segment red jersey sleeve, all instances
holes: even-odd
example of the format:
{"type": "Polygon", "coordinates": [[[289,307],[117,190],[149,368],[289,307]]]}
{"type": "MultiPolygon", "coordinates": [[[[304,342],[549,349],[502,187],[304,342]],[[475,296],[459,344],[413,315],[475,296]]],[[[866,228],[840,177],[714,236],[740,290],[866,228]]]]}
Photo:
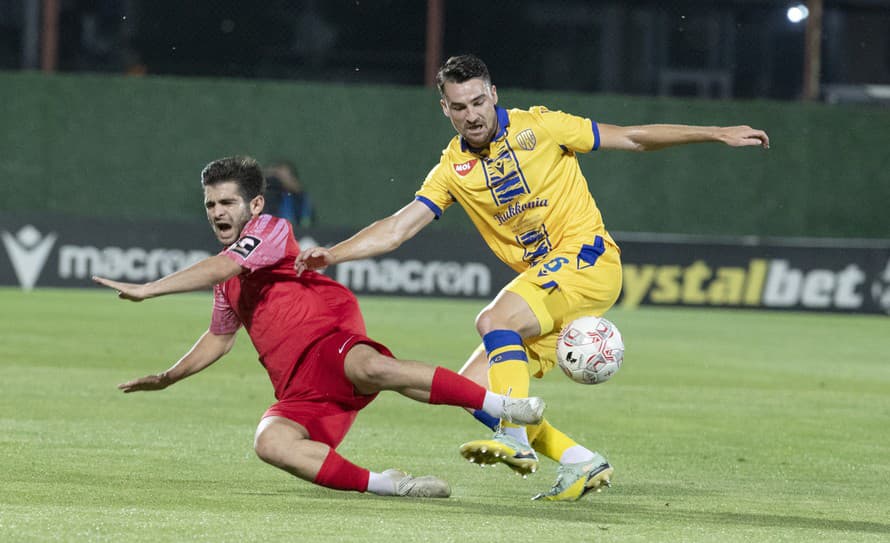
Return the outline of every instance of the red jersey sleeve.
{"type": "Polygon", "coordinates": [[[214,285],[213,293],[214,293],[213,307],[210,327],[209,331],[213,334],[220,335],[235,333],[241,326],[240,320],[235,312],[230,305],[224,293],[225,283],[214,285]]]}
{"type": "Polygon", "coordinates": [[[242,267],[252,271],[262,268],[271,266],[286,256],[288,238],[292,237],[290,223],[286,220],[263,214],[253,219],[245,225],[240,238],[222,253],[236,262],[242,267]]]}

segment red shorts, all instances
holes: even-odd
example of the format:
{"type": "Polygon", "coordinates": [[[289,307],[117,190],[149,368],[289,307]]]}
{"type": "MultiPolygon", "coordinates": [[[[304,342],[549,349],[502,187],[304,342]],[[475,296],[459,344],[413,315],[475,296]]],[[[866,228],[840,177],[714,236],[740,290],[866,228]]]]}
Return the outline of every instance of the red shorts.
{"type": "Polygon", "coordinates": [[[333,448],[337,447],[346,435],[359,411],[369,404],[377,395],[359,395],[345,374],[344,365],[346,354],[357,344],[367,344],[382,354],[392,356],[390,349],[366,336],[347,332],[336,332],[318,341],[307,353],[277,402],[264,413],[263,417],[278,416],[294,421],[308,430],[310,439],[324,443],[333,448]]]}

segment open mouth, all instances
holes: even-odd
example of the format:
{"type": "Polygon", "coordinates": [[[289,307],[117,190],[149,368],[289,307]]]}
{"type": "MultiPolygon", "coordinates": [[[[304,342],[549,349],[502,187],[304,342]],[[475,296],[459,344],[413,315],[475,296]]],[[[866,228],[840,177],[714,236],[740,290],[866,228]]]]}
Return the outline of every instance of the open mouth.
{"type": "Polygon", "coordinates": [[[485,128],[483,125],[468,126],[464,137],[475,144],[479,144],[484,138],[486,133],[485,128]]]}
{"type": "Polygon", "coordinates": [[[233,226],[229,223],[215,223],[216,228],[219,233],[223,234],[227,234],[233,230],[233,226]]]}

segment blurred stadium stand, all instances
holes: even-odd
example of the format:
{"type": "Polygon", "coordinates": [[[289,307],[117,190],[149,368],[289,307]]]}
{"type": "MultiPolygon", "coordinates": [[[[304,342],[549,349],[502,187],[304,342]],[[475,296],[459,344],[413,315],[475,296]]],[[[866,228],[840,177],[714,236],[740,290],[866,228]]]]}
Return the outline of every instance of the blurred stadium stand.
{"type": "MultiPolygon", "coordinates": [[[[791,23],[785,13],[795,2],[771,0],[589,1],[519,0],[486,4],[453,0],[436,0],[442,11],[442,53],[477,52],[496,68],[497,81],[504,87],[647,95],[795,99],[802,93],[805,22],[791,23]]],[[[223,0],[188,3],[169,0],[0,0],[0,70],[38,69],[36,42],[40,33],[40,14],[49,5],[58,5],[58,71],[78,71],[224,77],[288,79],[350,83],[424,84],[427,3],[414,0],[274,0],[257,3],[223,0]]],[[[826,86],[890,85],[890,0],[824,0],[820,80],[826,86]]],[[[851,93],[831,92],[832,100],[844,100],[851,93]]]]}
{"type": "Polygon", "coordinates": [[[826,103],[833,104],[850,103],[873,104],[880,104],[886,106],[890,106],[890,85],[826,85],[824,89],[824,99],[826,103]]]}

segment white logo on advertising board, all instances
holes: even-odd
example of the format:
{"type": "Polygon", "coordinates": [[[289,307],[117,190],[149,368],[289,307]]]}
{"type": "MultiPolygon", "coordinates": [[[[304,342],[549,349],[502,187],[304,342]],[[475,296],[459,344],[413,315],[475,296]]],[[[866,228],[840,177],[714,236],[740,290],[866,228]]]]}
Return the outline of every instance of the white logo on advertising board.
{"type": "Polygon", "coordinates": [[[442,294],[452,296],[488,296],[491,286],[491,272],[483,263],[470,262],[466,263],[431,261],[384,259],[378,261],[366,259],[338,264],[336,270],[336,280],[350,288],[358,291],[414,294],[442,294]]]}
{"type": "Polygon", "coordinates": [[[888,259],[885,269],[879,277],[872,282],[872,295],[877,305],[887,313],[890,314],[890,259],[888,259]]]}
{"type": "Polygon", "coordinates": [[[50,251],[57,238],[56,233],[50,233],[45,237],[32,225],[26,225],[20,229],[15,236],[6,231],[2,231],[2,240],[8,254],[21,287],[25,290],[31,290],[36,283],[45,264],[50,251]]]}
{"type": "Polygon", "coordinates": [[[789,261],[782,259],[774,259],[771,263],[764,290],[763,299],[764,305],[771,307],[792,307],[798,304],[807,308],[825,308],[852,309],[861,308],[864,298],[858,288],[866,281],[866,272],[855,263],[848,264],[843,270],[837,271],[816,268],[810,269],[801,269],[791,266],[789,261]]]}

